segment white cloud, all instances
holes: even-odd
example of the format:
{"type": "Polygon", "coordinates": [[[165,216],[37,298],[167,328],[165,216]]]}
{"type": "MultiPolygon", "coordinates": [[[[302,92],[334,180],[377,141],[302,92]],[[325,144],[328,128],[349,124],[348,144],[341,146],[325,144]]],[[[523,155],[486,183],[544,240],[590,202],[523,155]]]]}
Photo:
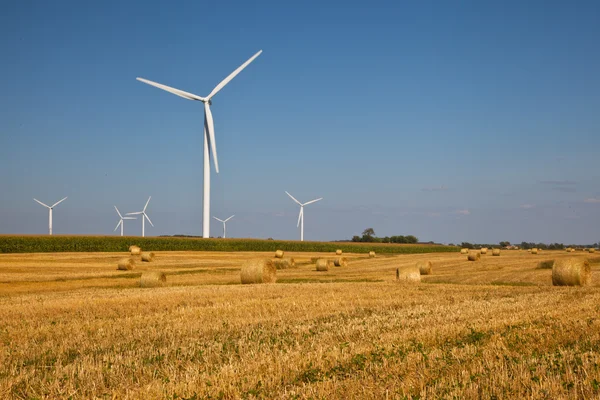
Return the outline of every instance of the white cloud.
{"type": "Polygon", "coordinates": [[[584,200],[585,203],[598,204],[600,204],[600,198],[588,198],[584,200]]]}
{"type": "Polygon", "coordinates": [[[521,207],[519,208],[526,209],[530,209],[535,208],[535,205],[533,204],[524,204],[519,206],[521,207]]]}
{"type": "Polygon", "coordinates": [[[467,209],[463,209],[465,210],[457,210],[456,209],[455,214],[464,215],[470,215],[470,211],[467,209]]]}

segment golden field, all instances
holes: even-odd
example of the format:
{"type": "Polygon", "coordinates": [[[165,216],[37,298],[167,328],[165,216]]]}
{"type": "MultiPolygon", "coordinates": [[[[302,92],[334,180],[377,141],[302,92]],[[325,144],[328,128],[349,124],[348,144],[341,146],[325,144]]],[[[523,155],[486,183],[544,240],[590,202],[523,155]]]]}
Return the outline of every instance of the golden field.
{"type": "Polygon", "coordinates": [[[409,399],[600,398],[600,257],[580,252],[546,251],[536,255],[520,251],[503,251],[500,257],[484,254],[480,262],[468,262],[465,255],[449,253],[379,256],[373,259],[363,254],[345,254],[350,265],[316,273],[312,257],[335,257],[330,253],[285,253],[296,260],[297,268],[277,271],[278,283],[265,285],[240,285],[240,267],[246,259],[271,257],[272,253],[242,252],[158,252],[153,263],[138,263],[133,271],[116,271],[117,261],[127,253],[66,253],[0,254],[0,398],[158,398],[181,399],[218,398],[384,398],[409,399]],[[593,283],[590,287],[551,287],[551,269],[536,269],[539,261],[564,257],[591,258],[593,283]],[[432,275],[422,276],[421,284],[403,285],[395,282],[395,268],[414,264],[421,259],[433,262],[432,275]],[[167,287],[139,289],[140,273],[145,270],[161,270],[167,274],[167,287]]]}

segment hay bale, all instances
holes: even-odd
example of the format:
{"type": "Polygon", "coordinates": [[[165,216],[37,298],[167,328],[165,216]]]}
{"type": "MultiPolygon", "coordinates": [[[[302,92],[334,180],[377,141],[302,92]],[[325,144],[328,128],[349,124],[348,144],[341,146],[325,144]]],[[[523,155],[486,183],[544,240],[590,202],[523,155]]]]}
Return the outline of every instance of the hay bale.
{"type": "Polygon", "coordinates": [[[596,249],[594,248],[590,248],[589,251],[589,253],[595,253],[596,249]]]}
{"type": "Polygon", "coordinates": [[[155,254],[152,252],[145,252],[141,254],[141,260],[144,262],[152,262],[154,258],[155,254]]]}
{"type": "Polygon", "coordinates": [[[539,262],[536,268],[537,269],[552,269],[554,264],[554,260],[547,260],[539,262]]]}
{"type": "Polygon", "coordinates": [[[481,254],[487,254],[488,248],[481,248],[480,251],[481,254]]]}
{"type": "Polygon", "coordinates": [[[140,280],[140,287],[145,288],[156,287],[160,287],[166,285],[166,276],[164,272],[160,271],[146,271],[142,273],[140,280]]]}
{"type": "Polygon", "coordinates": [[[369,257],[371,258],[375,258],[376,255],[374,251],[370,251],[369,253],[369,257]]]}
{"type": "Polygon", "coordinates": [[[334,266],[339,267],[346,267],[348,264],[347,259],[344,257],[338,257],[334,259],[334,266]]]}
{"type": "Polygon", "coordinates": [[[335,254],[339,256],[340,255],[342,255],[342,251],[341,249],[337,249],[335,253],[335,254]]]}
{"type": "Polygon", "coordinates": [[[278,259],[276,258],[272,260],[277,270],[295,268],[296,266],[294,258],[288,257],[286,258],[278,259]]]}
{"type": "Polygon", "coordinates": [[[537,248],[533,248],[532,250],[531,248],[531,254],[538,254],[538,250],[537,248]]]}
{"type": "Polygon", "coordinates": [[[271,259],[262,259],[260,260],[251,260],[247,261],[242,265],[241,272],[241,284],[266,283],[276,283],[276,267],[271,259]]]}
{"type": "Polygon", "coordinates": [[[319,257],[311,257],[310,259],[310,263],[316,263],[318,261],[319,257]]]}
{"type": "Polygon", "coordinates": [[[552,284],[555,286],[586,286],[591,284],[591,270],[588,260],[576,258],[567,258],[563,259],[555,260],[552,270],[552,284]]]}
{"type": "Polygon", "coordinates": [[[481,256],[479,251],[471,251],[470,253],[469,251],[468,258],[467,256],[468,261],[479,261],[481,256]]]}
{"type": "Polygon", "coordinates": [[[316,270],[319,271],[327,271],[334,266],[334,264],[332,260],[326,259],[318,259],[316,263],[316,270]]]}
{"type": "Polygon", "coordinates": [[[425,260],[427,261],[418,261],[416,264],[416,268],[418,268],[421,275],[431,275],[432,265],[431,261],[425,260]]]}
{"type": "Polygon", "coordinates": [[[468,254],[469,250],[466,248],[462,248],[460,252],[462,253],[460,254],[468,254]]]}
{"type": "Polygon", "coordinates": [[[130,254],[133,255],[140,255],[141,253],[141,248],[135,245],[133,245],[129,247],[130,254]]]}
{"type": "Polygon", "coordinates": [[[135,265],[135,261],[131,258],[127,257],[129,258],[123,258],[119,260],[117,270],[131,270],[133,269],[135,265]]]}
{"type": "Polygon", "coordinates": [[[283,258],[284,254],[285,253],[281,250],[276,250],[275,254],[275,258],[283,258]]]}
{"type": "Polygon", "coordinates": [[[421,280],[421,274],[418,266],[410,266],[408,267],[401,267],[396,270],[396,280],[400,283],[419,283],[421,280]]]}
{"type": "Polygon", "coordinates": [[[495,256],[500,256],[500,249],[493,249],[492,251],[492,255],[495,256]]]}

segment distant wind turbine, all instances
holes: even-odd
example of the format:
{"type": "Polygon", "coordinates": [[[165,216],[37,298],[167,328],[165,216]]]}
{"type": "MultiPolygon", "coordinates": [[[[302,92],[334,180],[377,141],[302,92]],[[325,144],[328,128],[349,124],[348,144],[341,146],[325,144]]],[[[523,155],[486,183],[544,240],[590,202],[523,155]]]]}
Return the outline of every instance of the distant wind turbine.
{"type": "Polygon", "coordinates": [[[319,198],[305,203],[301,203],[291,195],[291,194],[286,191],[285,193],[294,201],[299,205],[300,205],[300,210],[299,215],[298,222],[297,226],[300,226],[301,234],[301,239],[299,240],[303,241],[304,239],[304,206],[314,203],[323,199],[324,198],[319,198]]]}
{"type": "Polygon", "coordinates": [[[263,52],[260,50],[217,85],[207,97],[203,97],[158,83],[139,77],[135,79],[147,84],[161,89],[186,99],[196,101],[200,101],[204,103],[204,144],[203,148],[204,160],[204,169],[203,173],[204,177],[203,188],[203,238],[210,238],[210,162],[209,145],[211,148],[212,156],[216,172],[219,173],[219,169],[218,162],[213,119],[210,107],[212,103],[211,99],[215,95],[228,83],[263,52]]]}
{"type": "Polygon", "coordinates": [[[150,201],[151,197],[152,196],[150,196],[142,211],[138,212],[127,213],[126,215],[142,215],[142,237],[145,237],[145,219],[147,219],[149,223],[150,223],[152,227],[154,226],[145,211],[150,201]]]}
{"type": "Polygon", "coordinates": [[[49,209],[49,235],[53,235],[52,228],[53,212],[53,208],[59,204],[60,203],[67,199],[67,197],[66,197],[51,206],[49,206],[45,204],[34,198],[34,201],[49,209]]]}
{"type": "Polygon", "coordinates": [[[226,238],[226,222],[233,218],[235,216],[233,215],[224,220],[222,220],[218,218],[213,216],[213,218],[223,223],[223,238],[226,238]]]}
{"type": "Polygon", "coordinates": [[[115,205],[114,207],[120,218],[120,220],[114,230],[115,231],[121,226],[120,235],[123,236],[124,230],[123,226],[124,226],[123,220],[134,220],[138,218],[134,217],[123,217],[119,211],[115,205]]]}

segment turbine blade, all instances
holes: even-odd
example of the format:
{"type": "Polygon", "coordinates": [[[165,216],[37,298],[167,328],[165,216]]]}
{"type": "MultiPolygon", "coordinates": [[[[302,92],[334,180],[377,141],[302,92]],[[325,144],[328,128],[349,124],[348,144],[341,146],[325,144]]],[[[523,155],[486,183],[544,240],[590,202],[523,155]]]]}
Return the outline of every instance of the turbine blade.
{"type": "Polygon", "coordinates": [[[47,205],[34,198],[34,202],[35,201],[40,204],[48,208],[52,208],[47,205]]]}
{"type": "Polygon", "coordinates": [[[304,205],[306,205],[314,203],[323,199],[324,198],[317,198],[319,199],[312,200],[303,204],[304,205]]]}
{"type": "Polygon", "coordinates": [[[302,203],[301,203],[296,199],[289,193],[286,191],[284,192],[294,201],[301,206],[302,206],[302,203]]]}
{"type": "Polygon", "coordinates": [[[138,218],[134,217],[122,217],[123,220],[135,220],[138,218]]]}
{"type": "Polygon", "coordinates": [[[218,218],[213,216],[213,218],[221,222],[225,222],[224,221],[218,218]]]}
{"type": "Polygon", "coordinates": [[[204,101],[205,99],[197,95],[177,89],[158,83],[148,80],[143,78],[137,77],[137,80],[147,84],[161,89],[169,92],[186,99],[191,100],[204,101]]]}
{"type": "Polygon", "coordinates": [[[152,226],[154,226],[152,222],[148,216],[146,216],[148,215],[144,213],[143,216],[144,214],[144,216],[148,221],[151,225],[152,226]]]}
{"type": "Polygon", "coordinates": [[[148,200],[147,201],[147,202],[144,207],[143,210],[145,212],[149,202],[150,202],[151,196],[150,196],[148,200]]]}
{"type": "Polygon", "coordinates": [[[224,221],[225,222],[226,222],[233,218],[235,215],[233,215],[231,216],[224,221]]]}
{"type": "Polygon", "coordinates": [[[205,108],[205,123],[209,137],[213,159],[214,164],[216,172],[219,173],[218,159],[217,154],[215,137],[214,132],[214,124],[212,115],[209,103],[205,102],[204,104],[205,108]]]}
{"type": "Polygon", "coordinates": [[[118,223],[113,231],[113,232],[117,230],[122,223],[122,218],[118,223]]]}
{"type": "Polygon", "coordinates": [[[60,203],[67,199],[67,197],[66,197],[62,199],[53,205],[51,208],[53,208],[59,204],[60,203]]]}
{"type": "Polygon", "coordinates": [[[114,206],[115,209],[121,219],[123,219],[123,217],[116,206],[114,206]]]}
{"type": "Polygon", "coordinates": [[[217,93],[228,83],[238,74],[245,68],[257,57],[263,52],[260,50],[248,60],[234,71],[216,86],[213,90],[207,97],[206,99],[209,100],[217,93]]]}
{"type": "Polygon", "coordinates": [[[125,215],[137,215],[145,213],[142,211],[138,212],[125,213],[127,214],[125,215]]]}
{"type": "Polygon", "coordinates": [[[303,207],[301,207],[299,214],[298,220],[297,227],[299,227],[301,219],[303,215],[303,207]]]}

